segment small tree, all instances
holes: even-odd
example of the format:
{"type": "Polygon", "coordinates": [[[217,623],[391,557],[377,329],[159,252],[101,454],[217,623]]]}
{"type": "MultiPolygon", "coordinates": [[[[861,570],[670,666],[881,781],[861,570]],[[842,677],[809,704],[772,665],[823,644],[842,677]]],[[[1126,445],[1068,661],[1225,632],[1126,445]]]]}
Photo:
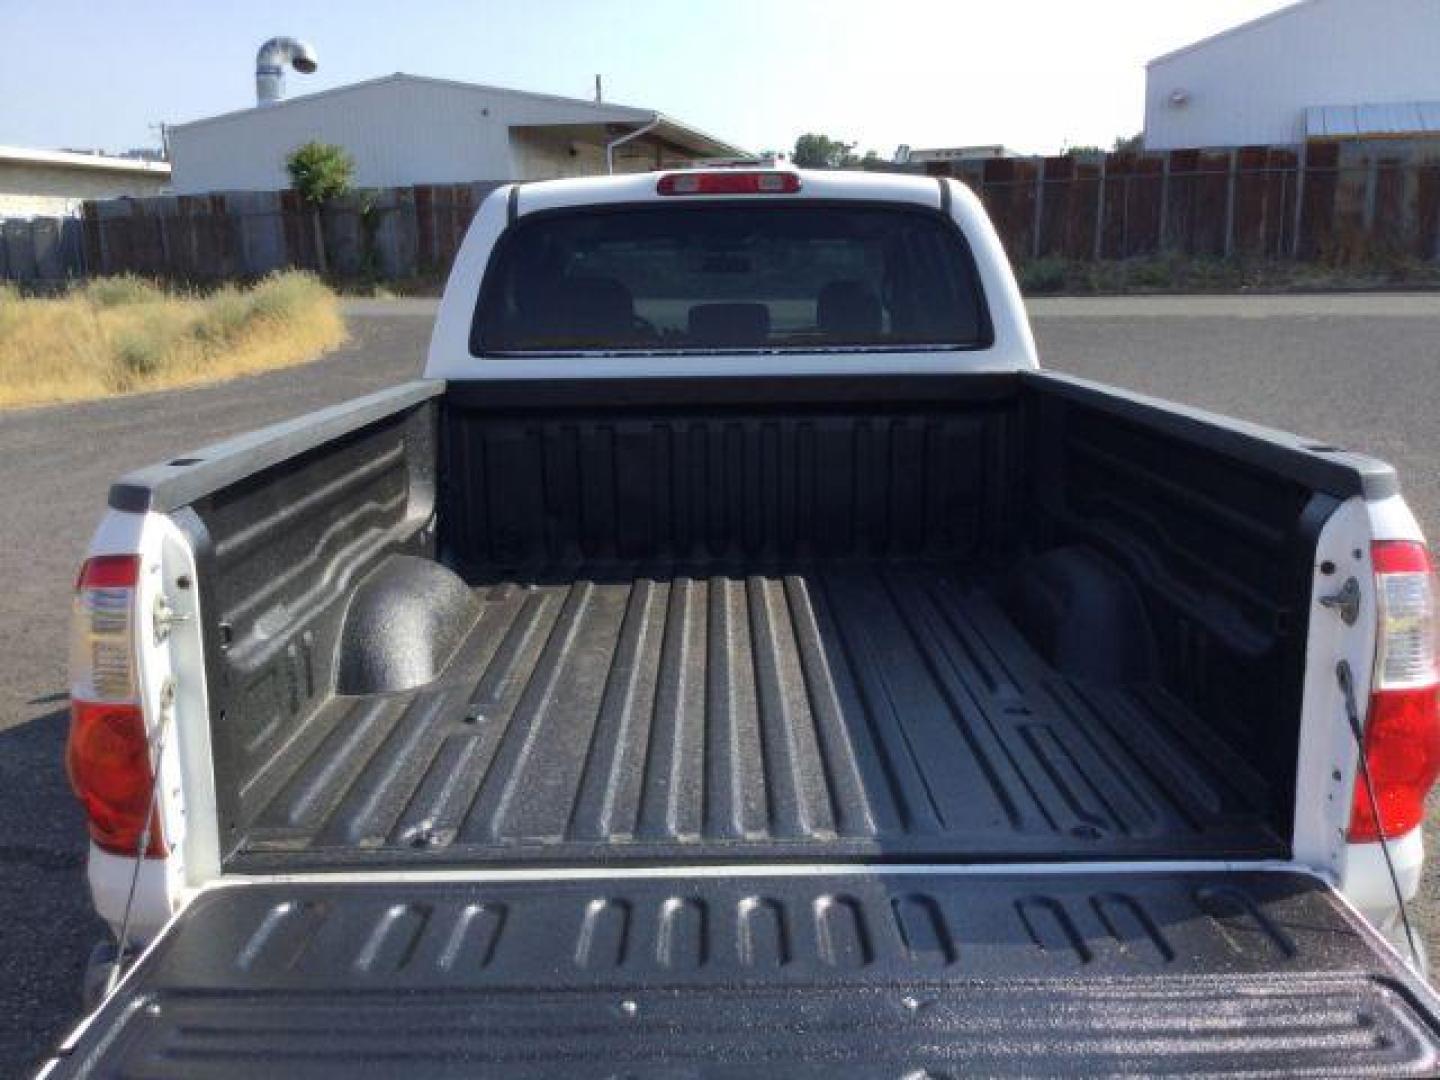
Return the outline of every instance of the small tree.
{"type": "Polygon", "coordinates": [[[312,209],[312,217],[319,268],[322,274],[328,271],[320,209],[327,203],[350,192],[355,166],[352,156],[338,145],[309,141],[296,149],[285,159],[292,187],[312,209]]]}
{"type": "Polygon", "coordinates": [[[853,151],[856,144],[843,142],[818,133],[806,133],[797,138],[792,158],[794,165],[803,168],[845,168],[854,166],[858,161],[853,151]]]}

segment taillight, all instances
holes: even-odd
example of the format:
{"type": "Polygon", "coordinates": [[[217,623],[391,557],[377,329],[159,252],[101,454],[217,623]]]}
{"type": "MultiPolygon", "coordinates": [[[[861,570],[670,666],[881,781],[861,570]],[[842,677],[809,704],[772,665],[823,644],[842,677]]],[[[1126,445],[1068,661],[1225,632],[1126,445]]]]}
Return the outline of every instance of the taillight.
{"type": "Polygon", "coordinates": [[[697,195],[792,194],[801,190],[801,179],[796,173],[779,171],[698,171],[662,175],[657,183],[657,193],[664,196],[697,195]]]}
{"type": "MultiPolygon", "coordinates": [[[[71,785],[86,811],[91,836],[98,846],[115,854],[135,856],[153,797],[153,771],[135,664],[134,611],[140,559],[132,555],[95,557],[84,563],[77,582],[72,621],[71,662],[71,725],[66,750],[66,766],[71,785]]],[[[153,821],[146,857],[164,857],[167,849],[158,818],[153,821]]]]}
{"type": "MultiPolygon", "coordinates": [[[[153,790],[153,779],[143,715],[137,705],[89,703],[77,700],[72,702],[72,722],[66,750],[66,766],[71,785],[86,811],[90,836],[103,850],[130,857],[136,854],[153,790]]],[[[158,819],[153,821],[146,856],[152,858],[165,857],[166,847],[158,819]]]]}
{"type": "Polygon", "coordinates": [[[1401,836],[1418,826],[1424,819],[1426,798],[1440,774],[1440,664],[1437,660],[1436,580],[1429,555],[1424,545],[1408,542],[1378,542],[1372,548],[1378,599],[1376,664],[1365,733],[1365,755],[1379,810],[1377,821],[1362,779],[1357,777],[1349,833],[1351,842],[1369,842],[1401,836]]]}

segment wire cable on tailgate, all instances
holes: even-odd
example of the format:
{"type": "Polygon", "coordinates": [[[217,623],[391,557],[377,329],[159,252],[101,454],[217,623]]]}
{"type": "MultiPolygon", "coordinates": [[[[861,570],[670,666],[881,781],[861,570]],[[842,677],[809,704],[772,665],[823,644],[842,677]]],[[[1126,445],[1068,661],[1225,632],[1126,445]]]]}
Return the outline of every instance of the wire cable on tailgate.
{"type": "Polygon", "coordinates": [[[1385,835],[1378,800],[1366,755],[1363,730],[1355,697],[1353,673],[1347,660],[1341,659],[1336,666],[1337,678],[1344,695],[1347,720],[1358,750],[1359,773],[1379,835],[1379,844],[1396,899],[1413,968],[1424,977],[1423,963],[1389,847],[1389,840],[1385,835]]]}
{"type": "Polygon", "coordinates": [[[156,733],[149,803],[137,844],[133,868],[121,921],[117,934],[117,947],[116,958],[107,979],[102,998],[108,997],[118,985],[124,970],[129,927],[139,879],[150,844],[160,787],[160,774],[168,722],[172,711],[171,707],[163,707],[160,722],[156,733]]]}

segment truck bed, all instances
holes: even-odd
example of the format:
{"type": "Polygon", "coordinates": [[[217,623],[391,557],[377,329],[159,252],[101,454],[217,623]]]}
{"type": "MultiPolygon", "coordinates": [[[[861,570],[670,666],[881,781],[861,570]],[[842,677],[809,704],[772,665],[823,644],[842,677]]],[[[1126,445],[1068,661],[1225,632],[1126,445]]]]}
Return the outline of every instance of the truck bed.
{"type": "Polygon", "coordinates": [[[1360,493],[1381,497],[1394,477],[1370,464],[1044,374],[1018,378],[842,380],[795,379],[404,387],[159,466],[116,485],[115,506],[170,514],[197,552],[220,861],[226,871],[530,864],[1091,860],[1282,857],[1288,854],[1317,533],[1339,503],[1360,493]]]}
{"type": "Polygon", "coordinates": [[[231,864],[238,870],[276,869],[299,857],[305,866],[406,861],[474,865],[492,861],[715,862],[762,859],[1250,857],[1284,853],[1284,841],[1264,823],[1265,783],[1192,713],[1157,685],[1093,685],[1057,672],[1021,636],[986,587],[943,562],[877,560],[774,567],[569,567],[514,580],[476,582],[481,613],[439,679],[413,692],[333,697],[313,714],[250,787],[265,794],[231,864]]]}

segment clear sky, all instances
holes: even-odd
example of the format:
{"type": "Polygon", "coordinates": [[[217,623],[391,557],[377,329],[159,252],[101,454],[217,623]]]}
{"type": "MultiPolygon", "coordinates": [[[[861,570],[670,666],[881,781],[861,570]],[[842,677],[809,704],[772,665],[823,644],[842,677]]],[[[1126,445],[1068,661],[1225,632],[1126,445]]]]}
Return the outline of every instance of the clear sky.
{"type": "Polygon", "coordinates": [[[36,147],[124,148],[157,144],[154,122],[179,122],[254,104],[254,53],[264,39],[281,33],[306,38],[319,50],[320,70],[312,76],[287,75],[290,96],[399,71],[582,97],[592,95],[594,74],[603,72],[606,100],[657,109],[748,149],[790,149],[797,134],[813,129],[889,155],[902,142],[918,147],[999,142],[1020,151],[1049,151],[1076,144],[1105,144],[1142,127],[1144,62],[1155,55],[1286,5],[1286,0],[469,0],[354,0],[326,4],[307,0],[0,0],[0,143],[36,147]]]}

